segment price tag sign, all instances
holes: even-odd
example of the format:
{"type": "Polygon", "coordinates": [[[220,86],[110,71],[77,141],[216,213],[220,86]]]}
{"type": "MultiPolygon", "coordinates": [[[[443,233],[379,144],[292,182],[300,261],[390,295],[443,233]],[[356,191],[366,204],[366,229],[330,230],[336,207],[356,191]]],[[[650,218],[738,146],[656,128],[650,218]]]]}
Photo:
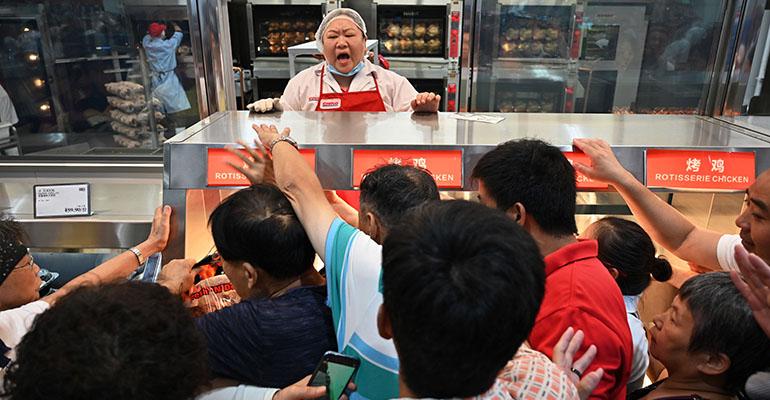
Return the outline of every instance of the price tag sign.
{"type": "Polygon", "coordinates": [[[755,168],[755,152],[736,152],[681,150],[656,150],[652,149],[646,151],[646,182],[648,187],[654,187],[676,189],[719,190],[734,191],[742,191],[749,187],[754,181],[756,175],[755,168]]]}
{"type": "Polygon", "coordinates": [[[72,217],[77,216],[86,216],[91,215],[90,188],[90,184],[86,183],[71,184],[39,185],[34,185],[34,218],[72,217]]]}
{"type": "MultiPolygon", "coordinates": [[[[242,160],[224,148],[209,148],[207,159],[207,186],[222,186],[226,187],[233,186],[249,186],[250,184],[247,178],[237,170],[230,166],[228,163],[239,165],[244,164],[242,160]]],[[[315,169],[315,149],[300,149],[300,153],[311,168],[315,169]]],[[[249,156],[245,149],[240,150],[244,155],[249,156]]]]}
{"type": "Polygon", "coordinates": [[[439,188],[462,188],[463,182],[463,166],[462,161],[463,155],[462,150],[378,150],[356,149],[353,153],[353,175],[352,183],[353,187],[359,187],[363,176],[373,169],[383,165],[392,164],[423,168],[431,173],[439,188]]]}

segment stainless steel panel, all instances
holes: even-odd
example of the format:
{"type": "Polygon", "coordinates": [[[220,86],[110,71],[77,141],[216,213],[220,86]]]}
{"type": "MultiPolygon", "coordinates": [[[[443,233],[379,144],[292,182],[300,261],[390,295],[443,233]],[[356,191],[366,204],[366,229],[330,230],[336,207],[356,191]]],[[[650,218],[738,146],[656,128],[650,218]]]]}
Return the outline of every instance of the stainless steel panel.
{"type": "MultiPolygon", "coordinates": [[[[542,139],[567,151],[572,149],[572,139],[583,137],[601,138],[609,142],[621,158],[621,162],[639,178],[643,178],[644,150],[648,148],[753,150],[757,152],[757,167],[770,167],[770,142],[752,137],[741,130],[715,120],[691,116],[671,116],[580,114],[492,114],[506,118],[499,124],[489,124],[453,119],[451,113],[439,113],[435,115],[421,115],[406,113],[336,113],[290,112],[260,115],[243,112],[228,112],[185,139],[167,144],[165,153],[169,160],[169,178],[164,190],[202,189],[207,187],[205,165],[206,149],[210,147],[223,147],[239,140],[251,140],[255,137],[250,125],[257,122],[292,128],[292,134],[302,146],[316,149],[321,181],[326,188],[347,189],[351,187],[350,157],[344,155],[340,149],[361,148],[384,148],[463,149],[466,167],[471,168],[482,154],[502,142],[513,139],[531,137],[542,139]]],[[[470,179],[466,176],[465,189],[472,189],[470,179]]]]}
{"type": "Polygon", "coordinates": [[[205,118],[213,113],[209,105],[209,99],[207,87],[207,80],[205,64],[206,64],[203,47],[203,41],[200,17],[200,12],[198,8],[198,0],[187,0],[190,26],[191,41],[195,72],[196,90],[198,94],[198,107],[201,118],[205,118]]]}
{"type": "Polygon", "coordinates": [[[725,100],[722,111],[722,115],[741,115],[744,111],[744,97],[750,76],[753,58],[756,48],[760,28],[766,4],[765,0],[747,0],[742,14],[743,18],[742,20],[729,80],[725,100]]]}
{"type": "Polygon", "coordinates": [[[376,4],[385,5],[393,5],[416,6],[443,6],[451,4],[452,0],[376,0],[372,1],[376,4]]]}
{"type": "Polygon", "coordinates": [[[210,112],[236,109],[236,100],[232,69],[232,56],[229,32],[229,23],[226,0],[197,0],[200,20],[200,27],[205,70],[206,88],[210,112]]]}
{"type": "Polygon", "coordinates": [[[249,0],[249,3],[253,5],[322,5],[326,4],[329,0],[249,0]]]}
{"type": "Polygon", "coordinates": [[[743,4],[745,0],[727,0],[723,1],[724,17],[716,53],[709,61],[710,71],[710,83],[704,91],[699,109],[703,115],[717,116],[722,114],[722,110],[727,88],[727,83],[729,76],[729,68],[731,67],[735,49],[734,45],[737,40],[738,30],[743,4]]]}
{"type": "Polygon", "coordinates": [[[389,58],[391,70],[408,79],[439,79],[443,80],[447,78],[449,74],[449,61],[444,59],[421,59],[399,58],[389,58]]]}
{"type": "Polygon", "coordinates": [[[255,59],[256,55],[256,43],[254,35],[254,28],[253,15],[252,4],[248,3],[246,6],[246,12],[248,29],[249,41],[250,59],[255,59]]]}
{"type": "Polygon", "coordinates": [[[475,69],[473,63],[473,58],[471,52],[477,41],[471,40],[476,36],[471,36],[475,31],[475,0],[466,0],[462,2],[463,11],[460,56],[460,66],[458,92],[458,108],[460,112],[468,112],[470,103],[472,84],[472,77],[475,69]]]}
{"type": "Polygon", "coordinates": [[[716,118],[719,120],[746,129],[761,135],[761,138],[770,140],[770,117],[766,116],[722,116],[716,118]]]}
{"type": "Polygon", "coordinates": [[[0,211],[7,213],[21,222],[31,239],[30,246],[41,248],[127,248],[145,240],[150,230],[154,209],[161,204],[162,182],[161,167],[157,165],[141,168],[106,166],[81,167],[49,165],[45,167],[26,165],[32,163],[0,166],[0,211]],[[87,182],[91,184],[91,203],[93,215],[86,217],[42,219],[34,219],[34,206],[33,185],[40,184],[73,183],[73,182],[87,182]]]}

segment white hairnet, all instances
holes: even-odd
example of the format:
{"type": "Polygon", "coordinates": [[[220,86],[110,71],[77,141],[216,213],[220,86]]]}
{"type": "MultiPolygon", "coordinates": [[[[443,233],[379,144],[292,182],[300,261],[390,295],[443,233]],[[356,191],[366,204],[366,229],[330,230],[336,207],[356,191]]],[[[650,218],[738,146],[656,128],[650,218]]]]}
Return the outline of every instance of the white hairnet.
{"type": "Polygon", "coordinates": [[[318,28],[316,35],[316,41],[318,50],[323,52],[323,36],[330,23],[335,19],[342,17],[352,20],[362,32],[365,38],[367,37],[367,32],[365,23],[359,13],[352,9],[348,8],[339,8],[331,11],[325,16],[318,28]]]}

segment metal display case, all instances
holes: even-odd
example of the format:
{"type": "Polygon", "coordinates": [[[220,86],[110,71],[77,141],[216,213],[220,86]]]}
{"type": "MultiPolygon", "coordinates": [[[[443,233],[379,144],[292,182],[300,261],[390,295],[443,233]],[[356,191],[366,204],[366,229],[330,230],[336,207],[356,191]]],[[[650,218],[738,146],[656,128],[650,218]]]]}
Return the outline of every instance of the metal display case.
{"type": "Polygon", "coordinates": [[[723,0],[664,1],[620,0],[588,1],[566,0],[478,0],[476,4],[476,19],[485,23],[475,22],[472,62],[468,63],[473,71],[469,107],[470,111],[501,111],[522,110],[548,112],[570,112],[692,114],[705,113],[706,103],[719,92],[712,87],[721,78],[713,73],[720,62],[717,49],[731,45],[728,33],[738,27],[730,25],[727,2],[723,0]],[[533,95],[531,87],[539,88],[540,95],[533,95]]]}
{"type": "Polygon", "coordinates": [[[517,112],[572,112],[574,107],[573,96],[577,80],[576,60],[580,33],[575,31],[578,13],[577,0],[538,0],[524,1],[502,0],[482,0],[477,3],[477,15],[487,23],[476,23],[475,29],[474,64],[476,72],[473,78],[471,109],[482,111],[517,112]]]}
{"type": "Polygon", "coordinates": [[[755,132],[710,118],[691,116],[604,115],[598,114],[494,114],[506,118],[497,124],[458,120],[450,113],[423,115],[408,113],[337,113],[289,112],[267,115],[256,115],[245,112],[226,112],[213,115],[165,143],[164,160],[163,203],[173,205],[178,221],[164,258],[193,257],[204,256],[211,246],[206,224],[209,213],[227,193],[236,187],[209,186],[208,150],[235,144],[237,140],[253,140],[254,134],[250,127],[254,123],[265,123],[290,128],[301,149],[314,149],[316,170],[323,186],[328,189],[351,189],[353,185],[353,150],[458,150],[462,152],[461,161],[463,176],[459,178],[460,185],[453,190],[475,190],[469,173],[482,155],[503,141],[527,137],[536,137],[558,146],[564,151],[572,151],[572,139],[579,137],[594,137],[608,141],[622,164],[641,181],[645,183],[645,154],[648,149],[667,149],[749,151],[755,154],[756,171],[770,168],[770,141],[755,132]]]}
{"type": "Polygon", "coordinates": [[[579,79],[583,92],[576,101],[576,112],[610,112],[619,108],[631,108],[637,97],[642,60],[648,23],[645,19],[646,8],[642,6],[621,6],[605,5],[591,7],[583,13],[586,23],[582,24],[582,37],[579,61],[579,79]]]}
{"type": "MultiPolygon", "coordinates": [[[[233,55],[239,62],[241,67],[253,71],[251,84],[254,90],[251,100],[273,96],[277,93],[282,93],[290,77],[288,47],[315,40],[316,30],[324,15],[330,10],[341,7],[342,1],[332,0],[250,0],[244,5],[230,3],[235,12],[229,12],[230,26],[241,25],[246,27],[244,34],[248,36],[248,43],[238,44],[233,40],[233,55]]],[[[297,70],[302,70],[317,63],[316,58],[297,58],[297,70]]]]}
{"type": "Polygon", "coordinates": [[[349,0],[346,4],[360,12],[366,21],[370,37],[379,39],[381,53],[390,63],[391,70],[407,78],[418,91],[432,91],[442,96],[441,111],[459,111],[460,64],[463,36],[463,1],[457,0],[349,0]]]}

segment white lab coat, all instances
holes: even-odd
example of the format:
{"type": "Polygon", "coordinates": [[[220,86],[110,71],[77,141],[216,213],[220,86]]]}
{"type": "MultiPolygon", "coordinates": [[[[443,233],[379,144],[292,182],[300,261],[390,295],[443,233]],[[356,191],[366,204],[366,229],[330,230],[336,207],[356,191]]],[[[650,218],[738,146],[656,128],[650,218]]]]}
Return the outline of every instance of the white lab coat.
{"type": "MultiPolygon", "coordinates": [[[[373,75],[376,76],[379,89],[386,111],[391,112],[403,112],[412,110],[411,103],[418,93],[407,79],[393,72],[373,64],[369,60],[364,60],[365,66],[359,73],[355,75],[350,85],[349,92],[355,92],[376,90],[373,75]]],[[[299,73],[290,80],[280,100],[281,105],[284,111],[312,111],[316,109],[319,94],[321,71],[326,62],[322,62],[299,73]]],[[[324,72],[324,93],[342,93],[341,88],[327,68],[324,72]]]]}

